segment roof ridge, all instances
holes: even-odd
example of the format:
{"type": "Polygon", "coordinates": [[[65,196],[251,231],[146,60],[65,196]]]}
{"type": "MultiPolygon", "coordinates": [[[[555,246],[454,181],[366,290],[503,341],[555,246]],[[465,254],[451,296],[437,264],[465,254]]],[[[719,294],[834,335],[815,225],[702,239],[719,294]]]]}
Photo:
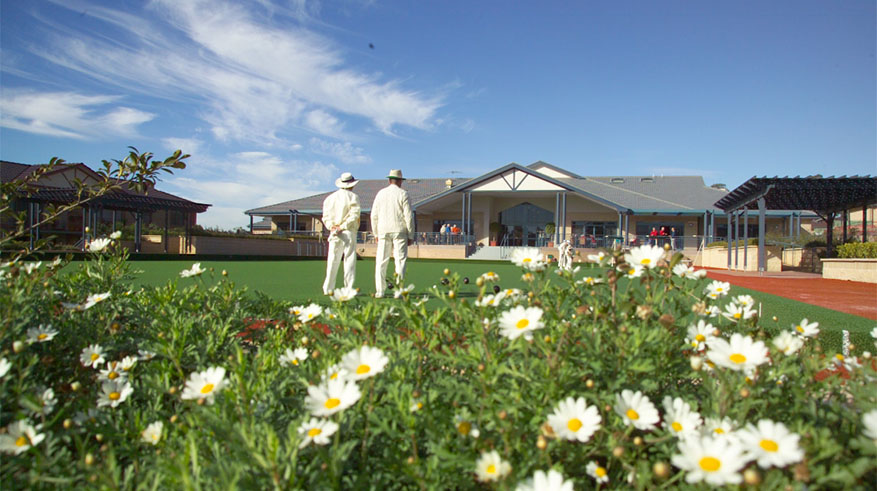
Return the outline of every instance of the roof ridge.
{"type": "Polygon", "coordinates": [[[687,209],[693,210],[694,208],[682,204],[659,198],[635,191],[623,188],[599,181],[598,180],[585,178],[585,180],[590,180],[598,184],[612,188],[621,191],[629,193],[642,197],[665,203],[687,209]]]}

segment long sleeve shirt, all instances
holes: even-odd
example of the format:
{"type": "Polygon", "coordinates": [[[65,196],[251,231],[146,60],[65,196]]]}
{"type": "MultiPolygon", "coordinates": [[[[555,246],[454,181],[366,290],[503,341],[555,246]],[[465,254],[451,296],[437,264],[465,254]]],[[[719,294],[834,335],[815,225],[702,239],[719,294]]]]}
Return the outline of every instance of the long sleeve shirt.
{"type": "Polygon", "coordinates": [[[391,184],[378,192],[371,209],[371,223],[372,231],[376,237],[381,237],[387,234],[394,233],[406,234],[408,238],[413,238],[415,230],[412,210],[410,206],[408,193],[400,187],[391,184]]]}
{"type": "Polygon", "coordinates": [[[353,232],[357,231],[359,227],[360,221],[361,208],[358,196],[348,189],[340,189],[329,195],[324,201],[323,206],[323,214],[322,218],[324,226],[328,229],[337,226],[342,230],[353,232]]]}

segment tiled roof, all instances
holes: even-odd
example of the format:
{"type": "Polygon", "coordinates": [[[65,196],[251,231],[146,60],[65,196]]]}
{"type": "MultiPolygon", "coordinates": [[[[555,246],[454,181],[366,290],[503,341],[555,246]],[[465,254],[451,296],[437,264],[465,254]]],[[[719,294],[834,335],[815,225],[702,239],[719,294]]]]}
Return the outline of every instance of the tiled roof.
{"type": "Polygon", "coordinates": [[[670,212],[701,211],[715,208],[713,203],[725,196],[728,192],[706,186],[701,176],[602,176],[600,177],[586,177],[582,179],[559,179],[572,186],[617,204],[621,207],[635,211],[663,211],[670,212]]]}
{"type": "MultiPolygon", "coordinates": [[[[333,191],[245,211],[246,214],[259,216],[272,215],[283,215],[288,214],[290,210],[295,210],[305,213],[322,213],[322,204],[326,197],[333,191]]],[[[402,188],[408,191],[410,203],[414,206],[420,201],[446,190],[446,179],[436,178],[426,179],[408,179],[403,181],[402,188]]],[[[387,179],[362,179],[352,190],[359,198],[363,212],[369,212],[377,192],[388,185],[387,179]]],[[[452,179],[453,186],[457,186],[469,179],[452,179]]]]}

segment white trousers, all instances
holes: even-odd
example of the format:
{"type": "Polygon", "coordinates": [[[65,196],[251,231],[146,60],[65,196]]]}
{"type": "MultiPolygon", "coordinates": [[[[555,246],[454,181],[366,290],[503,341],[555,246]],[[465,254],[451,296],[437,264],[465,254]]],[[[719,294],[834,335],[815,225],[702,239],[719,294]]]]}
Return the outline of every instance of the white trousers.
{"type": "Polygon", "coordinates": [[[355,249],[355,242],[353,235],[350,231],[341,231],[329,236],[328,243],[328,248],[326,276],[323,286],[323,292],[327,294],[334,290],[338,271],[343,253],[344,258],[344,287],[353,288],[355,277],[356,258],[355,249]]]}
{"type": "Polygon", "coordinates": [[[408,243],[407,234],[401,233],[392,233],[378,238],[376,256],[375,276],[376,296],[379,297],[383,296],[386,288],[386,273],[392,245],[392,251],[395,262],[395,274],[404,279],[407,260],[408,250],[408,243]]]}

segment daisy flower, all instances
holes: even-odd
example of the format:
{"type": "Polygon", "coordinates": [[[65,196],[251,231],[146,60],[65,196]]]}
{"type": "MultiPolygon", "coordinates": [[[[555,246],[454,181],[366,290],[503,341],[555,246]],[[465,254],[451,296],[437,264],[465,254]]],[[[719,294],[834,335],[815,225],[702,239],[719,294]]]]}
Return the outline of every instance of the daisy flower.
{"type": "Polygon", "coordinates": [[[317,416],[329,416],[350,407],[360,399],[361,393],[354,380],[335,379],[337,380],[330,380],[318,386],[308,386],[308,394],[305,399],[305,403],[312,415],[317,416]]]}
{"type": "Polygon", "coordinates": [[[633,266],[639,266],[643,268],[651,269],[657,267],[659,262],[664,256],[666,251],[661,246],[646,245],[631,249],[624,257],[625,262],[633,266]]]}
{"type": "Polygon", "coordinates": [[[155,353],[151,351],[140,349],[138,349],[138,357],[137,357],[139,361],[148,361],[152,359],[156,356],[156,353],[155,353]]]}
{"type": "Polygon", "coordinates": [[[215,395],[227,385],[225,378],[226,370],[222,367],[211,367],[201,372],[192,372],[186,382],[180,398],[184,400],[199,399],[204,398],[208,404],[213,404],[215,395]]]}
{"type": "Polygon", "coordinates": [[[484,482],[497,481],[510,473],[511,467],[509,463],[502,460],[496,450],[488,452],[483,452],[476,463],[476,473],[478,480],[484,482]]]}
{"type": "Polygon", "coordinates": [[[692,410],[689,404],[680,398],[672,398],[666,395],[663,401],[663,405],[665,412],[663,420],[663,424],[666,430],[681,439],[694,435],[703,423],[701,416],[695,411],[692,410]]]}
{"type": "Polygon", "coordinates": [[[524,297],[523,293],[520,289],[514,288],[508,288],[502,291],[496,295],[498,295],[497,301],[506,299],[510,299],[511,301],[516,302],[524,297]],[[500,294],[503,297],[499,297],[500,294]]]}
{"type": "Polygon", "coordinates": [[[551,468],[547,473],[538,469],[534,474],[533,477],[520,484],[516,487],[516,491],[574,491],[573,481],[566,481],[561,473],[551,468]]]}
{"type": "Polygon", "coordinates": [[[27,332],[28,338],[28,342],[31,343],[46,342],[52,340],[58,333],[58,331],[53,329],[51,325],[45,325],[41,324],[36,328],[29,328],[27,332]]]}
{"type": "Polygon", "coordinates": [[[118,240],[121,238],[122,234],[122,232],[120,231],[114,231],[116,232],[112,232],[109,236],[110,239],[114,240],[118,240]]]}
{"type": "Polygon", "coordinates": [[[591,277],[589,276],[590,277],[585,277],[580,280],[576,281],[576,284],[582,285],[593,286],[595,285],[603,282],[603,280],[604,279],[591,277]]]}
{"type": "Polygon", "coordinates": [[[93,253],[97,253],[101,252],[109,246],[112,242],[111,238],[100,238],[92,240],[87,247],[87,251],[93,253]]]}
{"type": "Polygon", "coordinates": [[[856,369],[861,367],[861,365],[855,357],[851,356],[845,356],[839,353],[835,354],[834,358],[829,366],[830,369],[835,367],[840,368],[842,367],[848,371],[852,371],[856,369]]]}
{"type": "Polygon", "coordinates": [[[601,417],[596,407],[587,405],[583,397],[576,398],[568,397],[557,405],[553,413],[548,418],[548,423],[558,437],[579,442],[587,442],[600,427],[601,417]]]}
{"type": "Polygon", "coordinates": [[[862,420],[864,428],[863,429],[863,434],[868,438],[875,440],[877,440],[877,409],[873,409],[863,415],[862,420]]]}
{"type": "Polygon", "coordinates": [[[317,418],[312,418],[308,421],[304,421],[299,427],[298,430],[299,435],[303,436],[303,439],[299,445],[299,448],[303,448],[312,443],[316,445],[325,445],[330,443],[330,437],[339,429],[339,425],[329,420],[317,418]]]}
{"type": "Polygon", "coordinates": [[[456,430],[460,435],[465,436],[469,436],[476,439],[480,437],[480,431],[476,425],[468,418],[461,415],[455,415],[455,426],[456,430]]]}
{"type": "Polygon", "coordinates": [[[730,285],[728,282],[714,281],[705,287],[704,294],[705,292],[709,298],[716,299],[721,296],[725,296],[729,293],[730,289],[730,285]]]}
{"type": "Polygon", "coordinates": [[[820,323],[816,322],[808,323],[808,319],[804,318],[801,322],[794,326],[794,330],[800,335],[804,337],[815,337],[818,335],[819,331],[818,327],[820,323]]]}
{"type": "Polygon", "coordinates": [[[745,305],[740,305],[732,302],[725,305],[725,311],[721,314],[728,319],[734,322],[742,320],[747,320],[756,315],[756,311],[745,305]]]}
{"type": "Polygon", "coordinates": [[[687,279],[692,279],[697,280],[706,277],[706,270],[695,270],[693,266],[687,265],[682,263],[678,263],[672,270],[674,274],[680,277],[687,279]]]}
{"type": "Polygon", "coordinates": [[[181,271],[180,274],[180,278],[186,278],[190,277],[199,276],[204,273],[207,269],[202,268],[200,262],[194,263],[190,269],[181,271]]]}
{"type": "Polygon", "coordinates": [[[586,467],[586,472],[600,484],[608,483],[609,479],[607,469],[595,461],[590,461],[586,467]]]}
{"type": "Polygon", "coordinates": [[[716,486],[728,484],[739,484],[742,480],[741,470],[747,463],[743,448],[733,439],[714,437],[708,435],[678,441],[678,448],[681,453],[672,456],[671,460],[674,466],[687,472],[685,480],[689,483],[705,482],[710,485],[716,486]]]}
{"type": "Polygon", "coordinates": [[[874,327],[870,332],[870,336],[875,339],[877,339],[877,327],[874,327]]]}
{"type": "Polygon", "coordinates": [[[542,271],[546,265],[545,259],[539,248],[519,247],[512,250],[511,260],[514,264],[530,271],[542,271]]]}
{"type": "Polygon", "coordinates": [[[93,294],[88,296],[85,303],[82,305],[82,309],[86,310],[101,302],[105,301],[106,299],[110,298],[111,294],[110,292],[101,293],[93,294]]]}
{"type": "Polygon", "coordinates": [[[148,425],[141,433],[141,440],[146,443],[157,445],[161,438],[163,430],[163,422],[157,421],[148,425]]]}
{"type": "Polygon", "coordinates": [[[112,381],[113,380],[118,380],[122,381],[127,379],[127,373],[121,369],[120,363],[116,361],[112,361],[107,363],[105,369],[100,370],[99,379],[104,380],[112,381]]]}
{"type": "Polygon", "coordinates": [[[409,411],[413,413],[414,412],[418,411],[423,408],[424,405],[422,401],[416,400],[414,400],[410,406],[409,411]]]}
{"type": "Polygon", "coordinates": [[[294,350],[287,348],[285,352],[279,357],[279,361],[281,366],[287,366],[291,364],[297,366],[299,365],[300,361],[304,361],[309,357],[308,352],[306,348],[298,348],[294,350]]]}
{"type": "Polygon", "coordinates": [[[92,344],[82,350],[80,357],[80,361],[83,366],[88,367],[96,368],[105,361],[103,349],[99,344],[92,344]]]}
{"type": "Polygon", "coordinates": [[[291,315],[298,316],[302,313],[305,307],[303,306],[292,306],[294,307],[290,307],[288,311],[291,315]]]}
{"type": "Polygon", "coordinates": [[[394,298],[398,299],[401,298],[407,298],[408,296],[415,288],[413,284],[411,284],[406,287],[397,289],[394,293],[394,298]]]}
{"type": "Polygon", "coordinates": [[[10,369],[12,365],[5,357],[1,358],[0,359],[0,378],[4,377],[8,372],[10,369]]]}
{"type": "Polygon", "coordinates": [[[131,356],[126,356],[118,363],[120,369],[124,372],[129,372],[136,364],[139,358],[131,356]]]}
{"type": "Polygon", "coordinates": [[[35,414],[44,414],[46,415],[52,412],[57,402],[57,399],[54,392],[52,388],[46,388],[40,392],[37,396],[37,403],[40,407],[40,409],[37,413],[36,411],[35,414]]]}
{"type": "Polygon", "coordinates": [[[383,371],[389,360],[380,349],[365,345],[360,348],[350,351],[342,357],[341,364],[351,376],[352,379],[356,381],[371,377],[383,371]]]}
{"type": "Polygon", "coordinates": [[[328,368],[321,376],[321,380],[323,384],[330,380],[348,379],[350,373],[339,363],[338,363],[328,368]]]}
{"type": "Polygon", "coordinates": [[[660,419],[657,410],[649,399],[639,391],[634,392],[630,390],[624,389],[621,394],[616,394],[616,404],[614,408],[617,414],[622,417],[624,425],[632,425],[636,428],[642,430],[653,430],[660,419]]]}
{"type": "Polygon", "coordinates": [[[628,279],[632,279],[637,278],[641,276],[645,268],[641,266],[637,265],[631,265],[633,266],[628,265],[628,267],[622,269],[621,271],[628,279]]]}
{"type": "Polygon", "coordinates": [[[750,425],[740,430],[736,434],[748,455],[750,460],[757,460],[758,465],[763,468],[777,467],[781,468],[794,463],[800,462],[804,457],[804,453],[799,444],[799,435],[790,432],[784,424],[765,419],[761,419],[756,425],[750,425]]]}
{"type": "Polygon", "coordinates": [[[32,262],[23,264],[22,269],[25,274],[29,275],[40,268],[43,262],[39,261],[35,263],[32,262]]]}
{"type": "Polygon", "coordinates": [[[323,310],[321,306],[317,304],[311,304],[304,308],[298,316],[299,321],[304,322],[308,322],[312,320],[321,314],[322,314],[323,310]]]}
{"type": "Polygon", "coordinates": [[[485,282],[498,282],[500,279],[499,275],[492,271],[490,271],[481,275],[481,279],[485,282]]]}
{"type": "Polygon", "coordinates": [[[110,381],[104,381],[101,386],[101,393],[97,402],[98,407],[108,406],[115,408],[120,404],[126,400],[133,391],[131,384],[123,380],[112,380],[110,381]]]}
{"type": "Polygon", "coordinates": [[[25,419],[12,422],[7,428],[6,434],[0,435],[0,451],[9,454],[18,455],[39,444],[45,437],[45,435],[38,433],[39,425],[35,428],[28,420],[25,419]]]}
{"type": "Polygon", "coordinates": [[[544,325],[541,319],[543,314],[543,309],[536,307],[529,307],[517,306],[502,313],[499,319],[499,325],[502,335],[512,340],[522,335],[528,338],[532,336],[530,333],[535,330],[541,329],[544,325]]]}
{"type": "Polygon", "coordinates": [[[738,371],[752,372],[758,365],[768,362],[768,350],[764,343],[734,332],[729,342],[721,338],[715,338],[710,342],[707,358],[719,366],[738,371]]]}
{"type": "Polygon", "coordinates": [[[722,419],[708,417],[705,420],[704,426],[700,428],[703,435],[711,435],[715,437],[730,437],[736,435],[735,428],[737,427],[737,423],[726,417],[722,419]]]}
{"type": "Polygon", "coordinates": [[[790,331],[784,331],[772,340],[772,343],[778,350],[786,355],[791,355],[795,353],[803,346],[804,342],[800,337],[796,336],[790,331]]]}
{"type": "Polygon", "coordinates": [[[609,257],[604,251],[600,251],[596,254],[591,254],[587,255],[588,261],[598,263],[602,265],[604,261],[606,261],[609,257]]]}
{"type": "Polygon", "coordinates": [[[740,295],[733,298],[731,301],[741,306],[750,307],[754,307],[755,303],[755,299],[750,295],[740,295]]]}
{"type": "Polygon", "coordinates": [[[714,337],[715,327],[701,319],[699,319],[697,325],[693,324],[688,327],[686,342],[697,351],[704,351],[706,348],[706,344],[710,342],[714,337]]]}
{"type": "Polygon", "coordinates": [[[358,293],[358,292],[355,288],[344,287],[338,288],[332,291],[330,298],[337,302],[346,302],[353,299],[358,293]]]}

